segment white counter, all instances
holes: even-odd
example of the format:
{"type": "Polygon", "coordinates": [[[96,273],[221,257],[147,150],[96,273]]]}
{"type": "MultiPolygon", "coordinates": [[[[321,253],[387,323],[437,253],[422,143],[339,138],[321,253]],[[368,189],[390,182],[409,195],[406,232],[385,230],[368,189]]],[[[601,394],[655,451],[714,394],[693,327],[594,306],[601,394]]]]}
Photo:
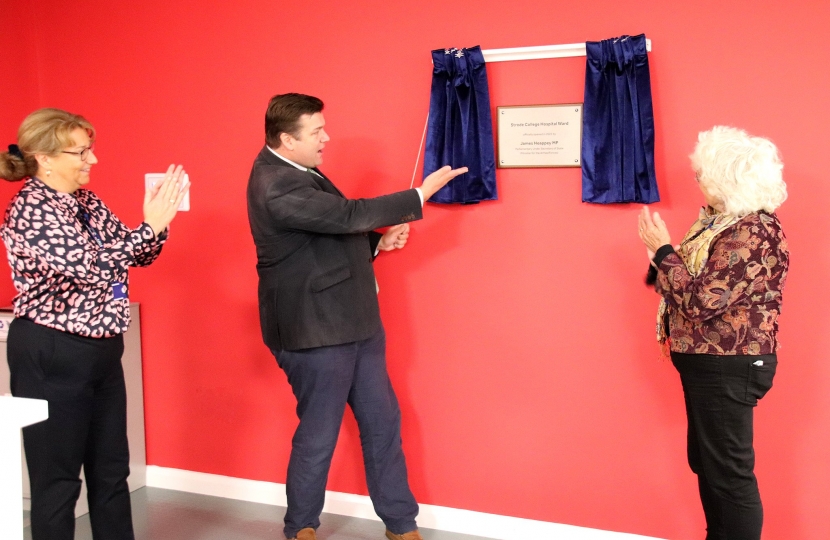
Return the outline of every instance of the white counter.
{"type": "Polygon", "coordinates": [[[22,455],[22,437],[21,428],[48,419],[48,403],[43,400],[16,398],[9,396],[0,396],[0,538],[11,540],[23,540],[22,455]]]}

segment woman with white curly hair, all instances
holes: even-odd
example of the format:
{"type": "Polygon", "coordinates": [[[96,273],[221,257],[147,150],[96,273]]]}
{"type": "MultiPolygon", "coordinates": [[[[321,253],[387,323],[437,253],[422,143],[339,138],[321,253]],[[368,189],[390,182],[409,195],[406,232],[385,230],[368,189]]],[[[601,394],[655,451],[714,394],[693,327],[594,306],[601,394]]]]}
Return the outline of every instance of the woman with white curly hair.
{"type": "Polygon", "coordinates": [[[718,126],[700,134],[690,162],[707,204],[678,247],[672,247],[671,237],[661,217],[644,207],[639,217],[639,235],[646,246],[651,263],[647,280],[662,297],[657,324],[658,339],[667,346],[683,386],[688,423],[687,453],[691,469],[698,477],[699,492],[707,524],[707,540],[760,540],[764,513],[754,472],[753,411],[759,399],[771,388],[777,365],[778,324],[789,261],[788,245],[775,211],[788,197],[782,174],[783,165],[773,142],[730,127],[718,126]]]}

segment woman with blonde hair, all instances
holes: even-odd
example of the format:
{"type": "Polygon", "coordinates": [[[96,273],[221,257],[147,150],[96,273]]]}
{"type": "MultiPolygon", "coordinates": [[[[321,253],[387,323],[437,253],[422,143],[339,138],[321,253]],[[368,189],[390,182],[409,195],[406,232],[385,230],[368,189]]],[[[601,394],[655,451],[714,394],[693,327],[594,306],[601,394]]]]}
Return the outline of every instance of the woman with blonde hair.
{"type": "Polygon", "coordinates": [[[6,341],[13,396],[48,400],[49,419],[22,430],[31,486],[31,528],[33,540],[72,540],[75,531],[74,510],[81,486],[80,471],[84,467],[93,537],[97,540],[130,540],[134,539],[128,486],[129,462],[126,427],[126,393],[122,366],[123,334],[129,326],[128,269],[132,266],[147,266],[157,258],[167,238],[167,228],[187,190],[181,166],[168,168],[165,180],[146,192],[144,200],[144,222],[134,230],[124,225],[94,193],[86,189],[92,168],[98,161],[94,151],[95,129],[85,118],[59,109],[42,109],[29,114],[18,130],[18,142],[0,154],[0,179],[25,182],[10,203],[0,230],[10,263],[15,288],[14,315],[6,341]]]}
{"type": "Polygon", "coordinates": [[[657,324],[658,339],[667,346],[683,387],[688,423],[687,455],[691,469],[697,475],[700,496],[706,519],[708,540],[760,540],[763,518],[763,509],[754,470],[753,409],[771,387],[777,366],[778,324],[789,261],[788,245],[775,210],[787,199],[777,147],[767,139],[751,136],[739,129],[719,126],[700,134],[691,158],[693,171],[707,204],[678,247],[674,248],[664,220],[644,207],[639,217],[639,235],[646,246],[651,263],[649,280],[662,297],[657,324]]]}

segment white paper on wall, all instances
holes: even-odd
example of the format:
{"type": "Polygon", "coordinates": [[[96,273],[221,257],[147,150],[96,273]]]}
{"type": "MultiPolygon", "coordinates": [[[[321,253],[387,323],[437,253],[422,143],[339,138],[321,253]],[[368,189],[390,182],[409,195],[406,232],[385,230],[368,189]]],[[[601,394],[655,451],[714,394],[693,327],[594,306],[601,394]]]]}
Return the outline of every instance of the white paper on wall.
{"type": "MultiPolygon", "coordinates": [[[[163,181],[166,173],[145,173],[145,189],[149,189],[158,182],[163,181]]],[[[177,211],[190,211],[190,192],[188,191],[185,195],[177,211]]],[[[186,172],[183,177],[184,184],[189,183],[189,176],[186,172]]]]}

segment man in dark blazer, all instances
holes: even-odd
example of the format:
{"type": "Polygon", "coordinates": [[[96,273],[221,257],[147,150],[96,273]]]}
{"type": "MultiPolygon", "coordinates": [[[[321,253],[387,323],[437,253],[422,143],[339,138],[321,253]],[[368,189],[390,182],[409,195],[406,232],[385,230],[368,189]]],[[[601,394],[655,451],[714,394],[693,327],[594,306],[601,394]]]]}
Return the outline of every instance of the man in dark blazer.
{"type": "Polygon", "coordinates": [[[324,502],[327,475],[347,402],[353,410],[359,427],[369,491],[375,510],[387,526],[386,537],[391,540],[421,540],[415,520],[419,508],[410,490],[400,436],[400,410],[386,370],[385,337],[380,317],[372,262],[379,250],[401,249],[407,241],[410,221],[421,219],[423,202],[465,169],[442,168],[426,178],[421,187],[370,199],[349,200],[317,168],[322,162],[327,141],[322,100],[296,93],[273,96],[266,111],[266,145],[254,161],[247,192],[249,221],[257,252],[258,294],[262,337],[286,375],[298,402],[296,411],[300,421],[294,436],[286,483],[288,504],[284,530],[287,539],[314,540],[324,502]],[[373,229],[391,226],[383,235],[373,229]]]}

